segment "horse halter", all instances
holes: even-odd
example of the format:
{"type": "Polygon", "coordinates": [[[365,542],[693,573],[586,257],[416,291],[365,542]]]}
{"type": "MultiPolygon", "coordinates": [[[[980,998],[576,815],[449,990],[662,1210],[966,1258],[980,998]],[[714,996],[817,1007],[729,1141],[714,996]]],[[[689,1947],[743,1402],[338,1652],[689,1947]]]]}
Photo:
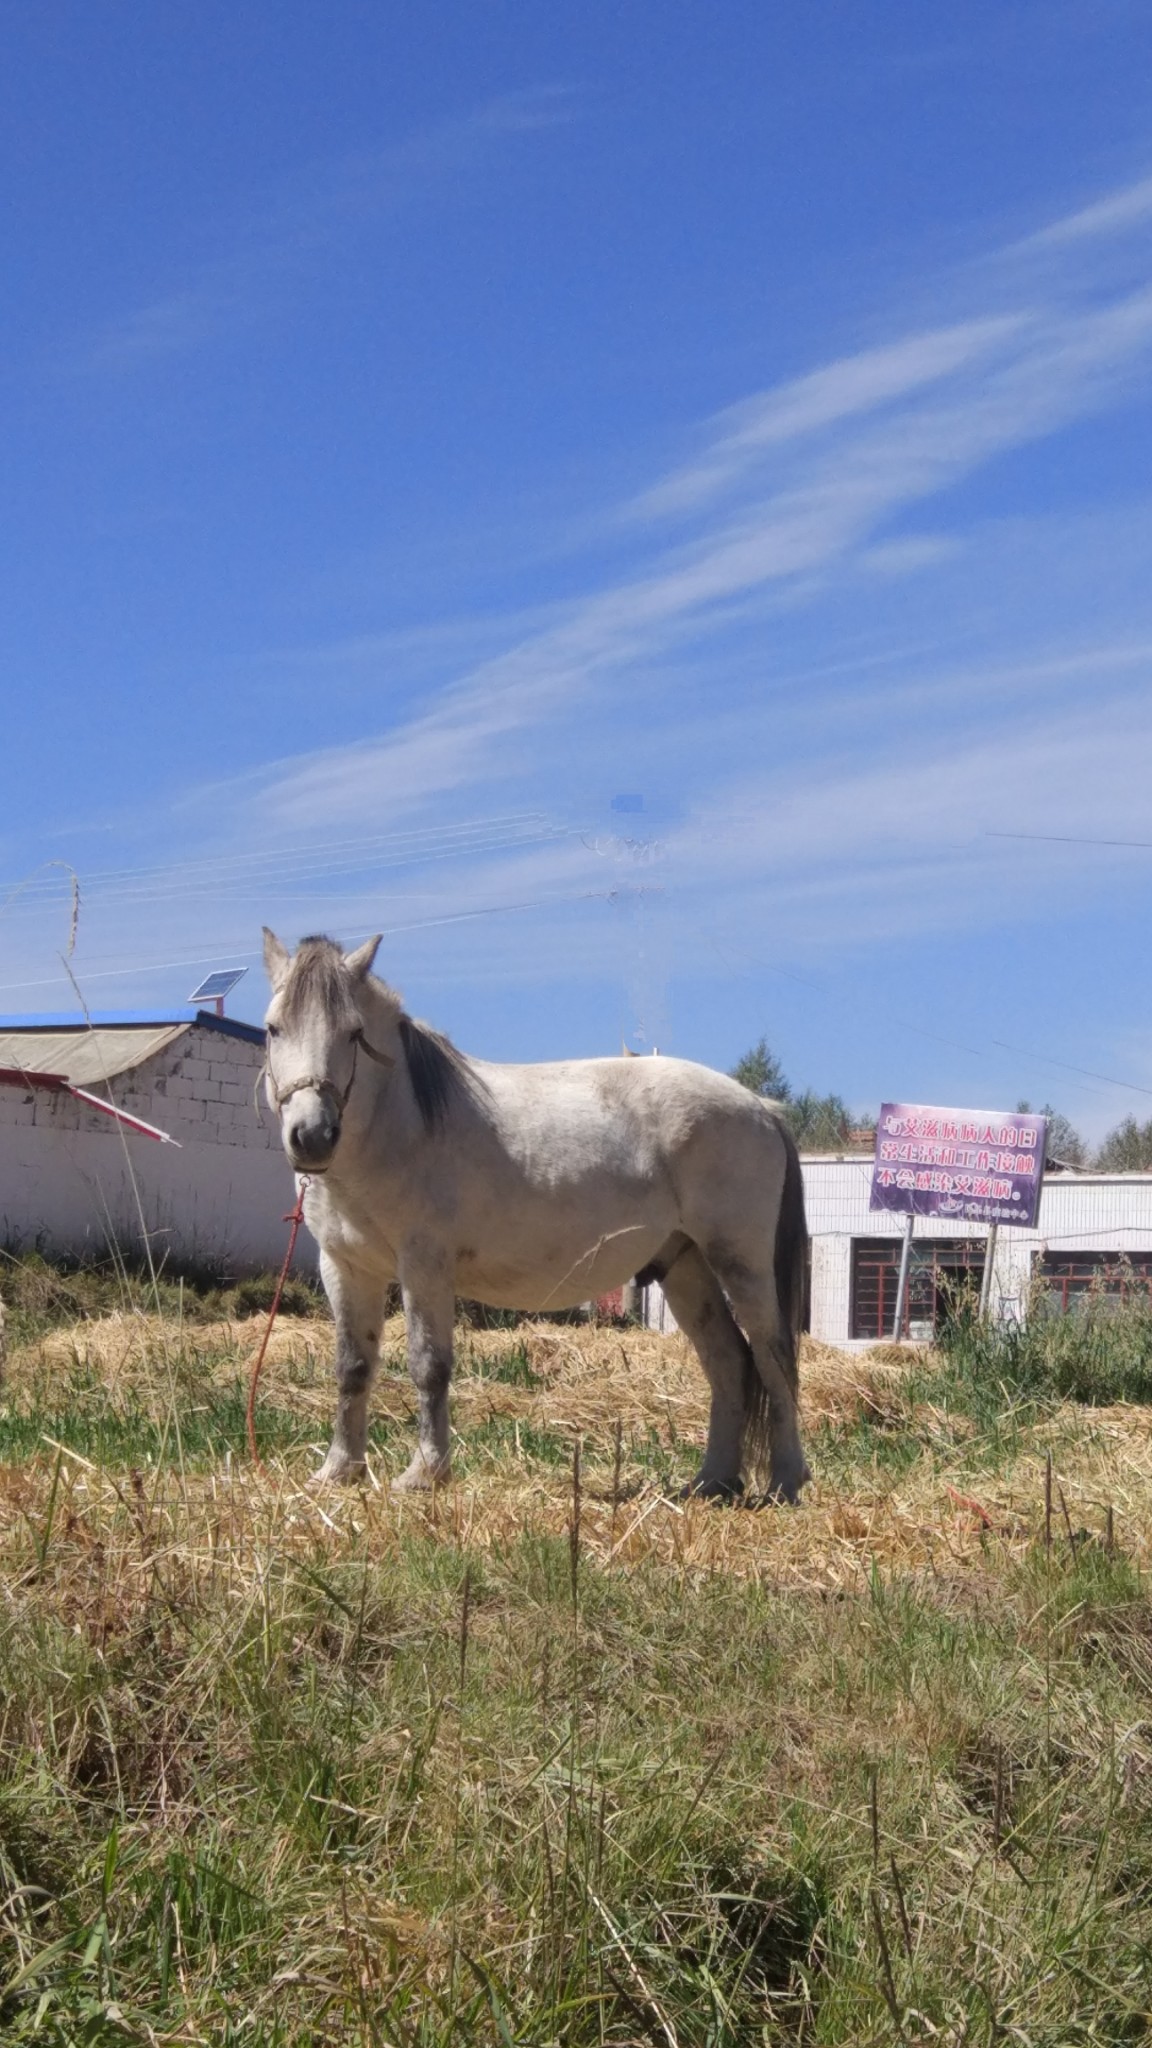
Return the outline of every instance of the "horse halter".
{"type": "Polygon", "coordinates": [[[266,1053],[262,1077],[266,1077],[276,1110],[281,1111],[288,1100],[298,1092],[313,1090],[334,1104],[336,1115],[341,1116],[347,1105],[356,1077],[358,1053],[362,1048],[367,1056],[385,1068],[391,1068],[395,1063],[392,1057],[373,1048],[359,1028],[352,1034],[353,1060],[351,1073],[346,1087],[342,1090],[327,1076],[306,1075],[298,1078],[285,1087],[278,1087],[271,1070],[270,1059],[266,1053]]]}

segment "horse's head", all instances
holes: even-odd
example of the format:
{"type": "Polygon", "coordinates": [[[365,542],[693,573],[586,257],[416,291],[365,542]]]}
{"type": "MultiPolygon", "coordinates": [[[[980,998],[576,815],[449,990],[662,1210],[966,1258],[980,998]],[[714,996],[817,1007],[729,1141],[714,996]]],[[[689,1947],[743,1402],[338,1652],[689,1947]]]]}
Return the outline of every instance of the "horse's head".
{"type": "Polygon", "coordinates": [[[375,936],[347,955],[333,940],[322,937],[303,938],[294,955],[265,927],[264,960],[274,994],[266,1015],[267,1046],[266,1087],[268,1101],[279,1117],[283,1144],[291,1164],[298,1172],[321,1173],[330,1165],[340,1138],[343,1118],[355,1078],[359,1051],[366,1050],[381,1064],[390,1065],[392,1060],[367,1045],[363,1035],[362,995],[380,940],[375,936]]]}

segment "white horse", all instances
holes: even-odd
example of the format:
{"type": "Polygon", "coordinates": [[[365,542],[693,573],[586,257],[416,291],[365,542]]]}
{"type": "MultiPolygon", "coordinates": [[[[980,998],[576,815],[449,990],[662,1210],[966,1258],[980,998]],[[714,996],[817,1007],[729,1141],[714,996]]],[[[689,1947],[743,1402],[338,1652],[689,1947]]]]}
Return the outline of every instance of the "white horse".
{"type": "Polygon", "coordinates": [[[807,1245],[800,1171],[793,1139],[775,1111],[727,1076],[678,1059],[607,1058],[505,1066],[471,1059],[406,1013],[397,994],[371,974],[378,938],[346,954],[327,937],[305,938],[294,956],[265,929],[265,961],[274,994],[267,1014],[267,1091],[291,1166],[309,1177],[303,1214],[321,1249],[321,1272],[337,1326],[335,1437],[318,1478],[353,1481],[364,1474],[368,1401],[389,1285],[399,1281],[406,1316],[408,1362],[419,1403],[419,1448],[396,1486],[422,1489],[446,1480],[450,1468],[449,1397],[456,1295],[499,1307],[544,1311],[573,1306],[636,1278],[660,1281],[676,1318],[698,1353],[712,1396],[706,1449],[693,1491],[728,1498],[765,1475],[770,1495],[792,1502],[809,1476],[797,1427],[797,1356],[807,1245]]]}

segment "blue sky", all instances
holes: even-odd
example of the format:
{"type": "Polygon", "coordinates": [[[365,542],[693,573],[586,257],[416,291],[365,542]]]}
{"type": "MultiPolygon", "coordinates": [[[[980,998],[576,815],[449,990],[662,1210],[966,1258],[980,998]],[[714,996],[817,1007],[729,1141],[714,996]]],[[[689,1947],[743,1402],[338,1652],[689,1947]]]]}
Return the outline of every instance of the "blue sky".
{"type": "Polygon", "coordinates": [[[793,1078],[873,1108],[883,1097],[991,1106],[1054,1099],[1090,1134],[1152,1108],[1152,980],[1144,958],[1152,842],[1152,18],[1139,4],[886,5],[449,4],[430,10],[237,4],[147,10],[65,1],[6,14],[0,84],[5,328],[0,385],[6,475],[0,649],[7,732],[0,832],[0,1010],[39,1012],[76,1004],[65,970],[74,872],[81,895],[72,971],[93,1009],[177,1009],[202,971],[249,963],[234,1009],[260,1015],[259,928],[388,933],[380,964],[413,1006],[478,1053],[516,1059],[660,1047],[727,1067],[763,1032],[793,1078]]]}

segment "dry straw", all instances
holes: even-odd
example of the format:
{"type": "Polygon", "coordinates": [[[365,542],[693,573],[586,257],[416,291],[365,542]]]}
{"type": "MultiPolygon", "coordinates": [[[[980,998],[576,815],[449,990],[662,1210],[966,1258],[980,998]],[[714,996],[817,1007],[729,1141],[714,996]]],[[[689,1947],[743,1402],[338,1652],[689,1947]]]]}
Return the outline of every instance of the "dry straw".
{"type": "MultiPolygon", "coordinates": [[[[391,1496],[380,1458],[366,1488],[316,1494],[307,1483],[325,1445],[332,1407],[330,1330],[314,1320],[282,1317],[269,1341],[262,1392],[265,1408],[296,1415],[310,1446],[288,1456],[269,1454],[264,1471],[234,1461],[224,1470],[154,1478],[162,1498],[181,1492],[189,1527],[216,1516],[225,1493],[232,1523],[276,1527],[284,1544],[353,1530],[385,1544],[412,1526],[441,1531],[481,1552],[497,1550],[526,1529],[557,1536],[591,1560],[626,1570],[649,1558],[688,1572],[724,1572],[823,1589],[859,1587],[876,1566],[913,1574],[982,1570],[989,1544],[1022,1552],[1045,1521],[1045,1460],[1055,1460],[1054,1515],[1061,1533],[1085,1530],[1145,1557],[1152,1530],[1152,1431],[1146,1409],[1060,1410],[1021,1436],[1016,1456],[1000,1462],[992,1479],[972,1478],[964,1422],[921,1404],[912,1418],[926,1453],[907,1463],[822,1461],[820,1433],[866,1422],[894,1442],[907,1427],[902,1388],[922,1359],[904,1349],[849,1356],[805,1339],[802,1364],[803,1406],[816,1476],[799,1513],[727,1511],[677,1496],[705,1434],[708,1392],[686,1341],[637,1331],[526,1323],[515,1332],[459,1330],[453,1399],[457,1480],[438,1497],[391,1496]],[[513,1348],[529,1385],[501,1377],[513,1348]],[[653,1452],[663,1459],[664,1481],[653,1469],[653,1452]]],[[[174,1397],[187,1412],[214,1387],[234,1384],[262,1328],[258,1321],[188,1327],[181,1361],[174,1367],[172,1324],[126,1312],[50,1335],[11,1357],[5,1393],[16,1408],[42,1399],[45,1374],[79,1365],[100,1383],[108,1400],[145,1404],[162,1421],[174,1397]]],[[[372,1411],[391,1430],[390,1454],[399,1465],[415,1418],[414,1397],[403,1366],[403,1324],[397,1317],[386,1325],[372,1411]]],[[[0,1474],[0,1503],[38,1487],[55,1454],[45,1443],[42,1457],[0,1474]]],[[[94,1472],[85,1486],[110,1484],[94,1472]]]]}

